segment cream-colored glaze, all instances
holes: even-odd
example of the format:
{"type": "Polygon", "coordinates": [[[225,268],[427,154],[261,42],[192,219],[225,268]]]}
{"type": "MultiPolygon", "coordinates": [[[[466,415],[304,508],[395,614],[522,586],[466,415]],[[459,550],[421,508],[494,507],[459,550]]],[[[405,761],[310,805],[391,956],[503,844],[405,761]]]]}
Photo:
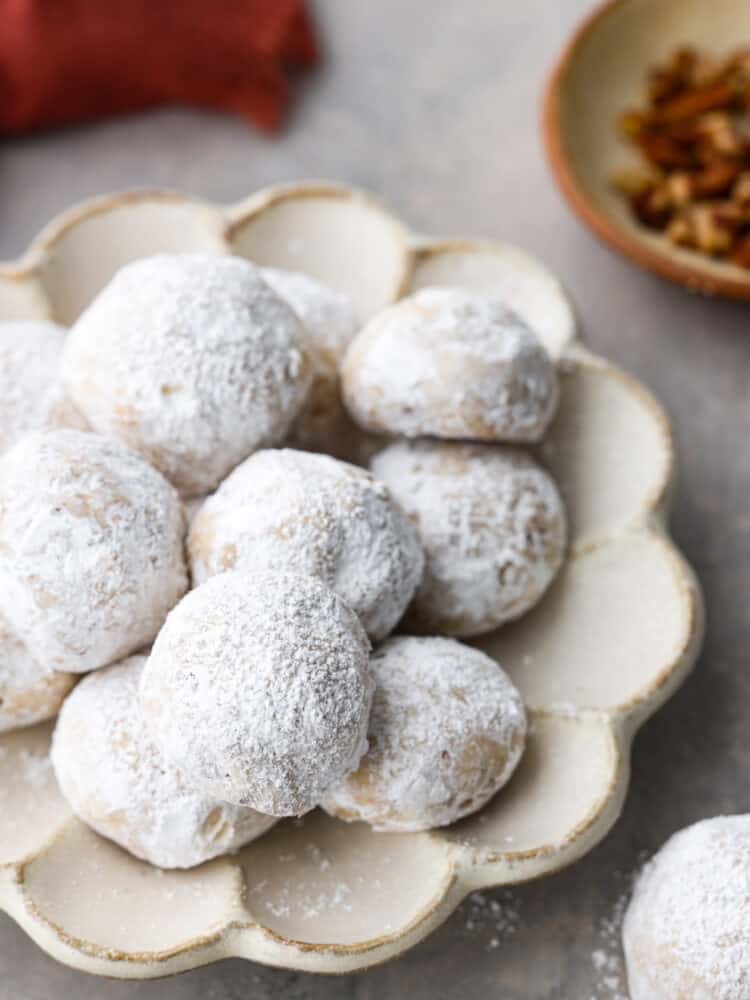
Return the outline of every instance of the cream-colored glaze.
{"type": "Polygon", "coordinates": [[[0,316],[38,316],[48,310],[70,321],[123,260],[175,247],[244,253],[260,262],[304,270],[353,295],[362,316],[413,288],[441,281],[504,294],[537,287],[546,318],[545,341],[560,358],[563,389],[561,410],[540,453],[562,482],[572,522],[572,550],[560,579],[530,616],[480,641],[513,675],[530,708],[531,731],[527,753],[509,785],[480,813],[446,829],[413,835],[375,834],[362,824],[344,824],[316,812],[301,821],[286,821],[238,854],[186,872],[161,873],[98,837],[71,817],[42,761],[51,730],[49,724],[0,737],[0,903],[47,952],[64,962],[93,973],[126,978],[158,977],[229,956],[320,972],[345,972],[393,957],[427,935],[473,889],[542,877],[575,860],[594,846],[615,822],[626,794],[630,742],[637,727],[684,679],[698,653],[703,629],[701,597],[692,574],[667,537],[664,514],[675,463],[669,426],[658,403],[631,377],[588,352],[577,340],[573,312],[557,281],[520,250],[470,241],[434,241],[414,237],[363,194],[329,186],[302,184],[263,192],[226,209],[164,193],[117,195],[81,205],[50,225],[19,263],[0,267],[0,316]]]}
{"type": "Polygon", "coordinates": [[[580,217],[602,238],[642,265],[699,292],[750,299],[750,272],[739,267],[670,244],[663,236],[642,226],[632,217],[625,199],[612,188],[611,177],[617,172],[640,161],[633,148],[616,133],[616,120],[623,110],[641,105],[648,68],[668,58],[676,48],[687,44],[721,55],[740,46],[750,35],[750,4],[742,0],[609,0],[594,11],[575,34],[550,79],[545,105],[544,132],[551,164],[561,188],[580,217]]]}

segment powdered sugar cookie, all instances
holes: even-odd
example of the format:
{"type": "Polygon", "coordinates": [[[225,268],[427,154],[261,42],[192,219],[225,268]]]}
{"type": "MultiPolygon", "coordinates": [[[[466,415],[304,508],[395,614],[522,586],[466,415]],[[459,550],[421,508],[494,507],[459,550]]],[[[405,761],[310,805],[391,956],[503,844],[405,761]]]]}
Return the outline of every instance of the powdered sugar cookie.
{"type": "Polygon", "coordinates": [[[95,430],[118,438],[146,458],[186,495],[200,495],[213,489],[237,463],[261,445],[281,441],[308,395],[313,369],[305,344],[305,333],[291,308],[273,292],[252,264],[238,258],[204,255],[162,255],[137,261],[120,270],[73,326],[64,351],[63,373],[69,394],[95,430]]]}
{"type": "Polygon", "coordinates": [[[47,669],[34,659],[24,645],[11,631],[6,621],[0,615],[0,733],[35,724],[55,716],[66,696],[78,679],[75,675],[47,669]]]}
{"type": "Polygon", "coordinates": [[[451,438],[519,442],[539,441],[556,411],[559,393],[556,370],[544,347],[522,320],[499,301],[456,288],[428,288],[393,305],[375,316],[350,345],[342,365],[342,382],[345,404],[357,423],[368,430],[417,437],[423,435],[451,438]]]}
{"type": "Polygon", "coordinates": [[[356,612],[369,635],[375,639],[384,638],[401,618],[422,576],[423,556],[416,531],[384,485],[362,469],[319,454],[285,449],[256,452],[230,475],[196,515],[189,534],[188,549],[194,583],[199,584],[212,575],[232,568],[245,572],[289,572],[319,577],[356,612]]]}
{"type": "Polygon", "coordinates": [[[263,267],[260,274],[280,297],[287,301],[306,329],[316,365],[328,375],[335,375],[339,364],[347,348],[357,331],[357,322],[352,302],[348,297],[302,273],[263,267]]]}
{"type": "Polygon", "coordinates": [[[261,273],[274,290],[289,303],[306,329],[315,368],[312,390],[308,399],[294,423],[288,441],[293,446],[316,452],[326,453],[345,460],[356,461],[367,447],[367,436],[350,418],[341,398],[339,367],[347,347],[357,332],[358,325],[351,300],[346,296],[301,273],[265,268],[261,273]]]}
{"type": "Polygon", "coordinates": [[[519,695],[503,670],[487,655],[454,640],[439,638],[394,637],[385,642],[370,658],[376,686],[368,732],[369,748],[356,771],[325,795],[322,804],[327,812],[346,820],[364,820],[378,830],[405,832],[444,826],[481,808],[509,779],[523,752],[526,732],[525,712],[519,695]]]}
{"type": "Polygon", "coordinates": [[[61,671],[83,672],[109,664],[149,643],[188,584],[183,551],[184,513],[175,489],[146,461],[116,441],[73,429],[30,434],[0,458],[0,603],[12,628],[38,663],[61,671]]]}
{"type": "Polygon", "coordinates": [[[364,750],[372,689],[368,660],[369,642],[355,614],[319,580],[278,572],[269,576],[229,572],[218,575],[188,594],[169,616],[152,649],[141,680],[141,701],[151,730],[167,759],[181,766],[192,785],[208,794],[276,816],[301,814],[317,805],[325,791],[356,767],[364,750]]]}
{"type": "Polygon", "coordinates": [[[86,429],[86,422],[67,397],[60,376],[60,363],[67,330],[53,323],[42,321],[13,321],[0,323],[0,452],[7,450],[29,431],[69,427],[86,429]]]}
{"type": "Polygon", "coordinates": [[[623,939],[631,1000],[746,1000],[750,995],[750,815],[716,817],[695,824],[673,835],[640,874],[624,920],[623,939]]]}
{"type": "Polygon", "coordinates": [[[151,737],[142,716],[138,698],[138,687],[146,657],[134,656],[83,679],[63,707],[55,730],[51,755],[58,784],[70,807],[83,822],[136,856],[164,868],[188,868],[238,848],[261,835],[275,823],[274,818],[224,802],[194,790],[183,772],[165,761],[151,737]]]}
{"type": "Polygon", "coordinates": [[[375,456],[370,466],[377,478],[385,482],[416,526],[426,559],[423,578],[407,616],[407,624],[417,630],[463,636],[479,635],[523,614],[539,600],[562,564],[566,537],[565,515],[560,495],[551,477],[527,454],[513,447],[424,440],[394,443],[375,456]]]}

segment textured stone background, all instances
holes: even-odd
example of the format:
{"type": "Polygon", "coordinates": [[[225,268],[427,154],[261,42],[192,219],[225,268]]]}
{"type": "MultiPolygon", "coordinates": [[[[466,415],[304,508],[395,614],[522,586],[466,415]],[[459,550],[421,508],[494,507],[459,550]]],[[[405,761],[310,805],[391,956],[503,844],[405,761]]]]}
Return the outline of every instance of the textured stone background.
{"type": "Polygon", "coordinates": [[[378,191],[413,225],[431,233],[483,235],[513,241],[537,254],[563,278],[576,300],[592,347],[640,376],[668,406],[681,440],[681,478],[674,516],[674,534],[700,575],[708,600],[709,636],[697,673],[636,738],[632,786],[623,818],[602,845],[575,867],[551,879],[515,890],[504,921],[518,927],[512,935],[497,933],[489,905],[461,910],[436,934],[401,959],[362,974],[327,980],[231,960],[169,981],[134,984],[101,981],[67,970],[42,954],[6,917],[0,914],[0,1000],[47,1000],[60,996],[144,1000],[324,1000],[499,998],[503,1000],[611,1000],[619,992],[591,957],[600,948],[607,958],[606,924],[641,851],[652,852],[672,831],[702,816],[750,809],[750,681],[748,677],[750,541],[750,307],[703,300],[646,275],[599,247],[571,217],[553,187],[541,154],[538,130],[539,97],[547,69],[589,0],[411,0],[317,0],[314,4],[327,50],[326,66],[303,89],[285,135],[268,141],[230,118],[178,111],[161,112],[0,145],[0,257],[14,257],[51,215],[81,197],[133,185],[169,185],[220,200],[233,200],[268,182],[314,176],[345,180],[378,191]]]}

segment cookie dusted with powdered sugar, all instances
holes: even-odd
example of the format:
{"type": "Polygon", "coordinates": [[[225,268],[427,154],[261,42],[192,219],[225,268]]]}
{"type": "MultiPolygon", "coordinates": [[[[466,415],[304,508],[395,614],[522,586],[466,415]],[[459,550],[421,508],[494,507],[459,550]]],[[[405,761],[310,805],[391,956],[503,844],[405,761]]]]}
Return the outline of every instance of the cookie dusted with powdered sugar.
{"type": "Polygon", "coordinates": [[[376,477],[385,483],[414,523],[425,554],[425,568],[422,580],[406,618],[407,626],[421,632],[438,632],[459,636],[479,635],[525,613],[540,599],[562,564],[566,540],[566,518],[561,498],[553,479],[528,455],[515,447],[422,440],[392,444],[375,456],[370,465],[376,477]]]}
{"type": "Polygon", "coordinates": [[[388,488],[365,470],[324,455],[286,449],[258,451],[241,464],[203,504],[192,523],[187,546],[195,584],[230,568],[249,573],[285,572],[316,576],[333,589],[358,616],[372,639],[383,639],[396,625],[409,603],[422,576],[424,557],[413,525],[392,498],[388,488]]]}
{"type": "Polygon", "coordinates": [[[523,753],[527,724],[520,696],[502,669],[488,655],[448,638],[393,637],[384,643],[371,657],[371,667],[376,685],[368,733],[369,748],[356,771],[325,795],[321,804],[328,813],[349,821],[364,820],[378,830],[405,832],[444,826],[480,809],[509,779],[523,753]]]}
{"type": "Polygon", "coordinates": [[[144,456],[186,496],[204,494],[215,488],[231,469],[256,448],[282,440],[307,397],[313,374],[304,331],[292,309],[269,287],[253,264],[239,258],[204,255],[161,255],[137,261],[121,269],[72,327],[65,348],[62,373],[72,399],[96,431],[114,436],[144,456]]]}
{"type": "Polygon", "coordinates": [[[195,790],[183,772],[165,761],[144,723],[138,699],[138,687],[146,657],[136,655],[84,678],[73,693],[66,699],[55,729],[51,755],[58,784],[71,809],[87,825],[140,858],[164,868],[188,868],[237,849],[260,836],[275,823],[275,819],[247,808],[232,805],[195,790]]]}
{"type": "Polygon", "coordinates": [[[348,346],[359,328],[351,299],[304,274],[277,269],[264,268],[261,273],[266,281],[294,310],[306,330],[315,370],[310,396],[293,425],[288,440],[289,445],[310,451],[324,453],[349,461],[364,461],[376,446],[369,445],[369,436],[351,420],[341,398],[339,367],[348,346]]]}
{"type": "Polygon", "coordinates": [[[74,430],[31,433],[0,458],[0,604],[13,630],[39,664],[62,671],[85,672],[111,663],[149,643],[188,585],[183,550],[184,513],[176,490],[145,460],[115,440],[74,430]]]}
{"type": "Polygon", "coordinates": [[[0,733],[31,725],[55,717],[65,697],[78,679],[75,675],[52,670],[42,665],[33,658],[26,647],[13,633],[4,619],[0,615],[0,733]]]}
{"type": "Polygon", "coordinates": [[[317,364],[327,375],[334,375],[347,348],[357,331],[357,322],[351,298],[303,273],[273,268],[262,268],[260,274],[273,290],[289,304],[307,331],[309,343],[317,364]]]}
{"type": "Polygon", "coordinates": [[[141,701],[148,724],[166,758],[181,767],[191,784],[205,793],[276,816],[302,814],[318,804],[323,794],[356,767],[367,745],[366,732],[372,693],[368,639],[354,612],[320,580],[280,572],[270,575],[229,572],[218,575],[189,593],[170,614],[154,645],[141,679],[141,701]]]}
{"type": "Polygon", "coordinates": [[[6,451],[31,431],[68,427],[86,429],[86,421],[66,395],[60,375],[60,363],[67,331],[56,324],[44,321],[11,321],[0,323],[0,452],[6,451]]]}
{"type": "Polygon", "coordinates": [[[697,823],[673,835],[639,875],[624,921],[623,938],[631,1000],[746,1000],[750,995],[750,815],[720,816],[697,823]]]}
{"type": "Polygon", "coordinates": [[[367,430],[416,437],[426,435],[448,438],[517,442],[539,441],[556,411],[560,389],[554,364],[534,333],[500,301],[456,288],[427,288],[375,315],[350,346],[342,364],[342,382],[345,404],[357,423],[367,430]]]}

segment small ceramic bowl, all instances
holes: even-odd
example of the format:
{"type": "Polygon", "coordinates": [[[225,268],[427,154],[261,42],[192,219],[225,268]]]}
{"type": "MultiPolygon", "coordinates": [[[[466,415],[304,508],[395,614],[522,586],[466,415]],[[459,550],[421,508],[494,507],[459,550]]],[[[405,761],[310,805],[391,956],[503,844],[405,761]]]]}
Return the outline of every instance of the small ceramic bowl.
{"type": "Polygon", "coordinates": [[[616,119],[624,109],[640,104],[648,68],[666,58],[679,46],[691,45],[720,55],[750,41],[750,4],[745,0],[610,0],[599,7],[579,26],[554,68],[547,87],[543,111],[543,131],[548,156],[558,184],[576,214],[599,238],[643,267],[697,292],[750,300],[750,271],[671,245],[661,234],[649,231],[631,217],[626,200],[611,187],[611,177],[618,169],[637,161],[634,152],[616,132],[616,119]]]}

